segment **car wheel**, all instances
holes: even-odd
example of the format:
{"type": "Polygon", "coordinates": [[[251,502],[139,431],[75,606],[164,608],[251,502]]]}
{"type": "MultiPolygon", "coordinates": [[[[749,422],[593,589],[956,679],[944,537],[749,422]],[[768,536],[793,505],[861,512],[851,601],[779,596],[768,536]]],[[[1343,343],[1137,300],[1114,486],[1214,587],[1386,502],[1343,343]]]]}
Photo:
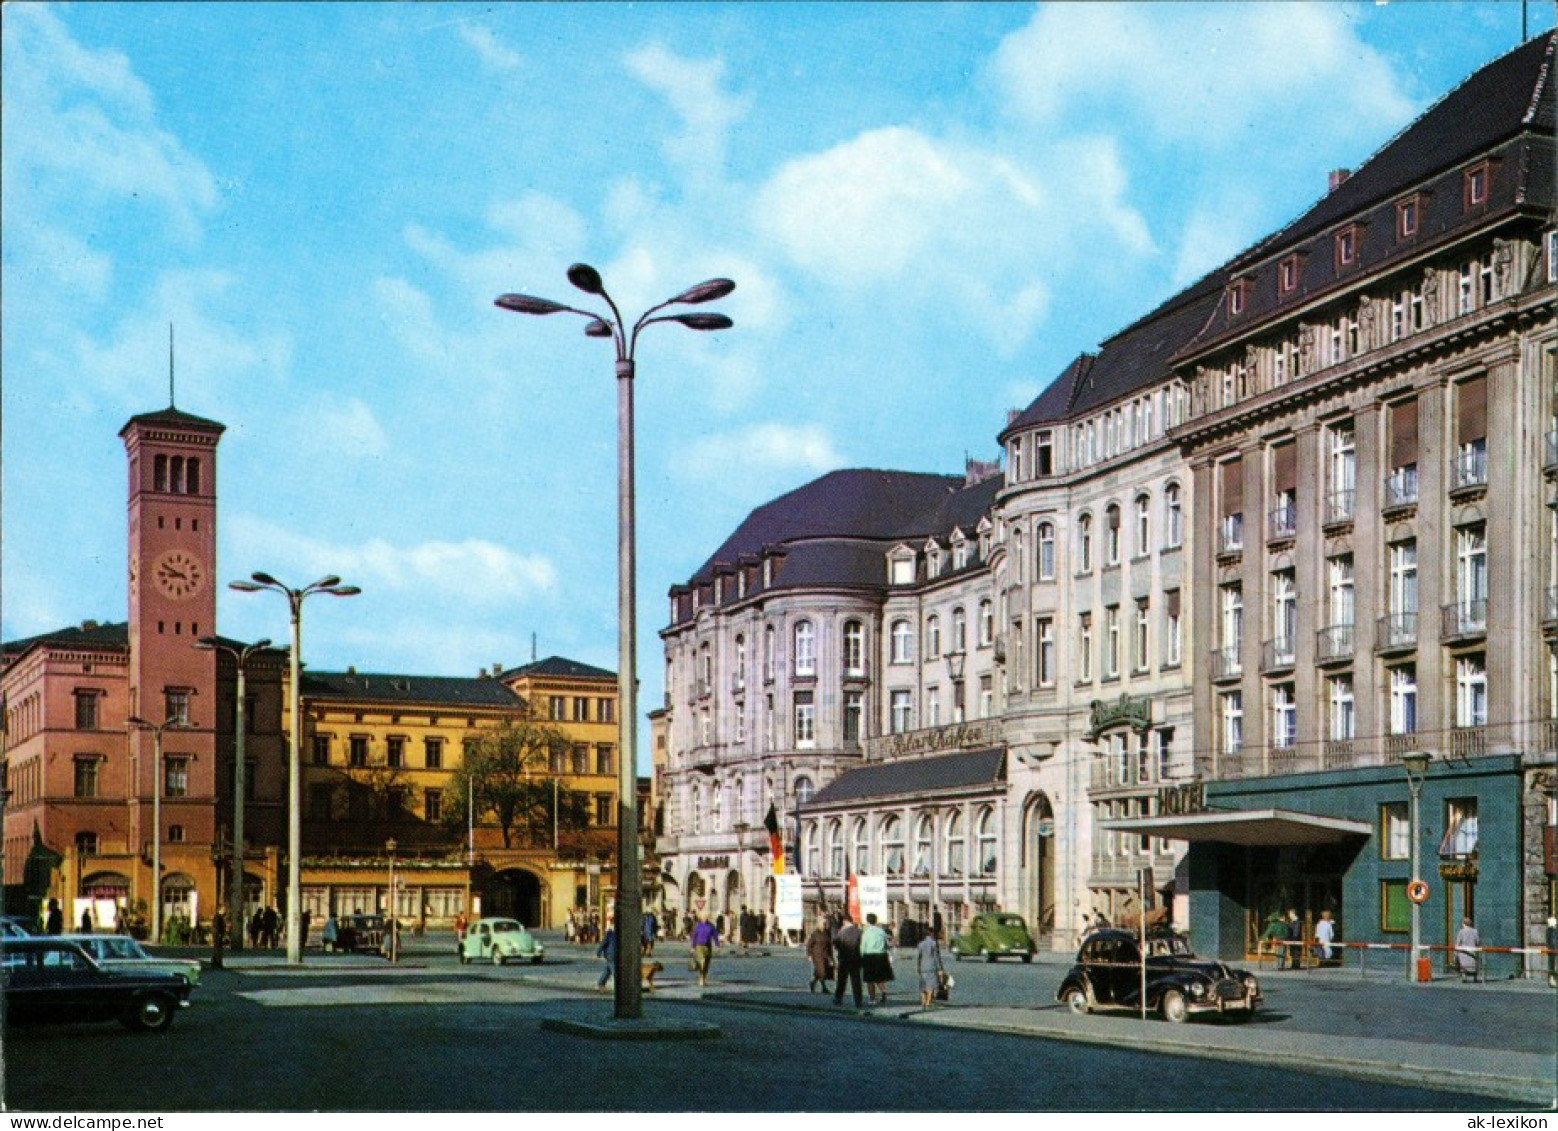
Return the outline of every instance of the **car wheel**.
{"type": "Polygon", "coordinates": [[[543,955],[536,955],[531,958],[531,965],[541,965],[543,961],[543,955]]]}
{"type": "Polygon", "coordinates": [[[1084,988],[1074,988],[1066,995],[1065,1002],[1070,1012],[1075,1015],[1086,1015],[1089,1011],[1088,998],[1084,988]]]}
{"type": "Polygon", "coordinates": [[[171,996],[160,993],[149,993],[135,999],[122,1021],[127,1028],[145,1032],[155,1032],[167,1029],[171,1024],[178,1005],[171,996]]]}
{"type": "Polygon", "coordinates": [[[459,960],[460,964],[465,965],[470,963],[470,957],[462,950],[459,955],[459,960]]]}
{"type": "Polygon", "coordinates": [[[1033,957],[1033,952],[1023,952],[1022,959],[1023,963],[1027,964],[1031,964],[1033,957]]]}
{"type": "Polygon", "coordinates": [[[1161,1013],[1164,1020],[1176,1024],[1185,1022],[1188,1017],[1188,1007],[1184,995],[1176,990],[1166,990],[1163,995],[1160,1004],[1161,1013]]]}
{"type": "Polygon", "coordinates": [[[984,956],[988,964],[989,963],[995,963],[997,955],[981,947],[981,952],[984,956]]]}
{"type": "Polygon", "coordinates": [[[502,966],[504,963],[504,957],[500,950],[494,949],[491,954],[491,961],[494,966],[502,966]]]}

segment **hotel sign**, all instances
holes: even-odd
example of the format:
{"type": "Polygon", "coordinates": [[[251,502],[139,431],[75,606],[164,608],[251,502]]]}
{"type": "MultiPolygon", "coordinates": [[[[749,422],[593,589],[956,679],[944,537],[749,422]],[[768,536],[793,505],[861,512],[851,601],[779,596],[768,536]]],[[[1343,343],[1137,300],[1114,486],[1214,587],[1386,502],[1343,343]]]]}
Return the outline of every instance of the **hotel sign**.
{"type": "Polygon", "coordinates": [[[1092,701],[1089,731],[1086,736],[1090,740],[1096,739],[1102,731],[1124,725],[1143,732],[1151,726],[1151,700],[1145,696],[1135,697],[1122,693],[1117,701],[1109,702],[1100,699],[1092,701]]]}
{"type": "Polygon", "coordinates": [[[1197,780],[1181,784],[1164,786],[1158,791],[1156,816],[1173,816],[1207,812],[1206,793],[1205,782],[1197,780]]]}

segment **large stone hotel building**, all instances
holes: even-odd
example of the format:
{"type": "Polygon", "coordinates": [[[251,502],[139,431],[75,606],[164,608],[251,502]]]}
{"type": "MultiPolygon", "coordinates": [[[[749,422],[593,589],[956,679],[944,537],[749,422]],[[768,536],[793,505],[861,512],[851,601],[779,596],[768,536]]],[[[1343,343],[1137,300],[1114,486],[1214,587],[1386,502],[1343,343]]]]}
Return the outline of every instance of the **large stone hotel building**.
{"type": "Polygon", "coordinates": [[[1137,915],[1141,877],[1201,950],[1233,956],[1251,946],[1269,912],[1295,906],[1308,921],[1329,910],[1350,941],[1406,941],[1411,845],[1425,860],[1427,942],[1447,943],[1463,915],[1474,916],[1488,945],[1539,945],[1558,877],[1554,753],[1558,740],[1558,419],[1555,415],[1554,37],[1531,40],[1459,85],[1301,215],[1074,362],[999,432],[1005,468],[974,465],[957,478],[865,470],[834,472],[758,508],[670,598],[660,850],[665,897],[674,908],[771,907],[771,870],[762,818],[774,806],[813,901],[841,899],[846,875],[884,876],[893,915],[958,922],[980,908],[1020,911],[1058,948],[1073,945],[1085,914],[1137,915]],[[1429,753],[1418,829],[1411,826],[1403,753],[1429,753]]]}

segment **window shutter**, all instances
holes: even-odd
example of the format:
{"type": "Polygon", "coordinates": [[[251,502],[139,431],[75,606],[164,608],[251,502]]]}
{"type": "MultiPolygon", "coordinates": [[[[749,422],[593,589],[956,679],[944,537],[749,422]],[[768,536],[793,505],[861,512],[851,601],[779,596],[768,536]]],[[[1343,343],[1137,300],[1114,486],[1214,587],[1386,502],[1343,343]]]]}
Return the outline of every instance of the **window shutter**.
{"type": "Polygon", "coordinates": [[[1296,444],[1288,441],[1273,448],[1273,473],[1275,490],[1279,493],[1286,492],[1295,492],[1297,487],[1297,471],[1296,444]]]}
{"type": "Polygon", "coordinates": [[[1463,445],[1486,437],[1486,377],[1478,377],[1463,382],[1457,386],[1458,406],[1457,416],[1458,426],[1458,442],[1463,445]]]}
{"type": "Polygon", "coordinates": [[[1391,431],[1390,444],[1391,468],[1400,468],[1416,464],[1418,460],[1418,406],[1415,398],[1395,404],[1391,407],[1390,426],[1391,431]]]}
{"type": "Polygon", "coordinates": [[[1242,459],[1236,458],[1221,464],[1222,483],[1221,492],[1222,516],[1227,516],[1243,512],[1242,459]]]}

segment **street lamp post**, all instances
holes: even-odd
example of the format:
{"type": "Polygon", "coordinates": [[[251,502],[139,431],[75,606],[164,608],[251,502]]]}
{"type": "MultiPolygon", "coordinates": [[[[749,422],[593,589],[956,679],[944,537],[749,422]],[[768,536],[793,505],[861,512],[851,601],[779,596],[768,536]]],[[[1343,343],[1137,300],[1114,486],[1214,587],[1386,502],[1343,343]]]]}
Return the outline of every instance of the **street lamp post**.
{"type": "Polygon", "coordinates": [[[162,942],[161,871],[161,811],[160,798],[165,784],[161,781],[163,758],[163,732],[172,729],[188,729],[190,724],[181,716],[168,717],[160,726],[134,715],[128,717],[127,722],[131,727],[154,733],[154,764],[152,788],[153,812],[152,862],[153,886],[151,938],[154,945],[162,942]]]}
{"type": "Polygon", "coordinates": [[[254,654],[271,646],[271,641],[267,638],[242,647],[235,647],[214,636],[206,636],[197,641],[196,648],[224,652],[234,658],[237,670],[235,724],[234,805],[232,833],[232,852],[228,896],[228,917],[232,951],[241,951],[244,934],[244,891],[245,869],[244,831],[246,799],[246,734],[247,728],[246,669],[248,661],[254,654]]]}
{"type": "Polygon", "coordinates": [[[252,580],[231,582],[229,588],[242,592],[273,590],[285,595],[289,604],[291,629],[289,663],[290,693],[288,863],[288,898],[286,936],[288,965],[296,965],[302,962],[300,905],[301,899],[300,867],[301,857],[301,711],[300,661],[302,604],[306,597],[317,592],[337,596],[351,596],[361,593],[360,587],[341,584],[339,576],[330,575],[299,589],[287,587],[267,573],[256,572],[251,575],[252,580]]]}
{"type": "MultiPolygon", "coordinates": [[[[1402,762],[1408,781],[1409,794],[1410,864],[1411,884],[1420,881],[1420,799],[1431,755],[1424,751],[1413,751],[1402,754],[1402,762]]],[[[1418,960],[1421,942],[1421,908],[1417,899],[1410,899],[1410,940],[1408,977],[1411,982],[1418,981],[1418,960]]]]}
{"type": "Polygon", "coordinates": [[[397,842],[393,837],[385,842],[389,860],[389,883],[387,929],[389,933],[389,959],[392,964],[398,962],[398,933],[396,916],[397,910],[396,901],[395,858],[397,842]]]}
{"type": "Polygon", "coordinates": [[[966,658],[966,654],[960,647],[955,650],[948,652],[945,657],[952,686],[952,723],[959,723],[963,722],[964,707],[963,682],[966,658]]]}
{"type": "Polygon", "coordinates": [[[528,295],[504,294],[494,301],[500,308],[523,314],[542,315],[564,312],[587,317],[586,336],[613,339],[616,356],[618,428],[619,783],[617,838],[616,926],[618,947],[614,981],[614,1016],[619,1020],[637,1020],[643,1015],[640,983],[642,887],[638,850],[636,782],[636,590],[633,391],[634,355],[638,335],[645,327],[658,322],[675,322],[698,331],[724,330],[734,324],[726,315],[713,313],[659,314],[669,306],[699,304],[725,298],[736,288],[732,280],[721,278],[710,279],[648,309],[628,328],[596,269],[578,262],[566,271],[569,282],[584,293],[601,298],[611,310],[609,317],[528,295]]]}

